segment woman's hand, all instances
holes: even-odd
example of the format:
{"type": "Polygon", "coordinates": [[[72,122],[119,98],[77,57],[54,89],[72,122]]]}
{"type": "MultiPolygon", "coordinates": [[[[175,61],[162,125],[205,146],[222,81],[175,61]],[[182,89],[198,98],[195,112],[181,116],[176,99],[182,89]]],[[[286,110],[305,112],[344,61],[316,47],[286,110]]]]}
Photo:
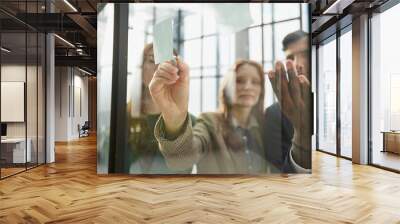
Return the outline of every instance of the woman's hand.
{"type": "Polygon", "coordinates": [[[175,65],[171,62],[164,62],[159,65],[149,85],[149,90],[154,101],[160,110],[163,117],[166,130],[168,136],[176,136],[179,131],[185,122],[188,110],[189,88],[189,70],[188,65],[184,63],[181,59],[177,57],[177,65],[175,65]]]}

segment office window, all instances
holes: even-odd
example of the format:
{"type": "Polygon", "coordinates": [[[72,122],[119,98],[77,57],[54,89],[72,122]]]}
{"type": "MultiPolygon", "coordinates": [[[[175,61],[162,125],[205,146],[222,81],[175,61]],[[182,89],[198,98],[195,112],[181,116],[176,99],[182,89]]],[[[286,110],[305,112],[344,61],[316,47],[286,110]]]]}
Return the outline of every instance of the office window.
{"type": "Polygon", "coordinates": [[[205,67],[210,67],[210,66],[215,68],[215,67],[217,64],[216,56],[217,52],[217,37],[215,36],[211,36],[209,37],[205,37],[203,40],[203,48],[202,46],[203,51],[205,51],[202,55],[202,66],[205,67]],[[206,52],[205,50],[206,48],[207,50],[206,52]]]}
{"type": "Polygon", "coordinates": [[[257,28],[252,28],[248,30],[249,36],[249,58],[253,59],[251,60],[262,61],[263,58],[262,53],[263,50],[262,45],[262,32],[261,27],[255,27],[257,28]]]}
{"type": "Polygon", "coordinates": [[[351,30],[343,34],[340,38],[340,123],[340,136],[341,134],[340,142],[341,144],[340,149],[341,155],[350,158],[352,157],[352,35],[351,30]]]}
{"type": "Polygon", "coordinates": [[[282,42],[281,42],[287,34],[295,31],[300,29],[300,20],[292,20],[290,21],[278,23],[275,25],[274,32],[275,44],[274,42],[275,55],[275,59],[278,60],[284,60],[285,58],[284,51],[283,53],[282,46],[282,42]]]}
{"type": "MultiPolygon", "coordinates": [[[[203,99],[196,102],[191,101],[189,111],[203,112],[216,109],[217,105],[207,103],[203,96],[210,96],[210,92],[215,92],[216,98],[221,78],[235,62],[236,58],[248,58],[256,61],[262,64],[266,73],[273,68],[273,65],[276,60],[284,60],[285,56],[282,47],[282,41],[285,36],[291,32],[301,29],[301,21],[308,21],[302,17],[307,17],[307,4],[272,4],[250,3],[250,10],[253,20],[253,25],[244,31],[247,33],[247,42],[240,42],[244,40],[235,35],[229,35],[219,34],[214,26],[208,26],[210,17],[190,14],[186,15],[183,20],[183,27],[184,33],[182,39],[178,41],[182,46],[184,58],[191,68],[199,68],[195,76],[191,75],[195,80],[199,74],[202,78],[194,82],[202,84],[200,90],[190,90],[191,97],[194,99],[203,99]],[[247,55],[242,55],[244,52],[237,52],[236,46],[247,46],[247,55]],[[208,76],[213,76],[213,78],[202,79],[206,74],[206,69],[214,68],[215,73],[211,74],[207,71],[208,76]],[[202,96],[192,96],[198,93],[202,96]],[[213,86],[210,82],[214,82],[213,86]]],[[[265,76],[266,84],[265,107],[266,107],[277,101],[274,96],[273,91],[267,76],[265,76]]]]}
{"type": "Polygon", "coordinates": [[[201,39],[195,39],[191,40],[185,41],[184,48],[183,56],[185,61],[189,66],[191,68],[199,68],[201,65],[201,58],[202,60],[201,53],[202,48],[201,43],[201,39]]]}
{"type": "Polygon", "coordinates": [[[300,16],[300,9],[298,4],[295,4],[288,3],[284,4],[275,4],[273,5],[273,9],[274,21],[279,21],[291,19],[295,18],[300,16]]]}
{"type": "Polygon", "coordinates": [[[318,105],[319,109],[318,114],[319,121],[318,122],[318,149],[332,153],[336,153],[336,97],[337,93],[336,88],[336,39],[332,38],[332,40],[320,46],[318,50],[318,55],[319,59],[318,66],[319,66],[318,73],[318,105]]]}
{"type": "Polygon", "coordinates": [[[400,170],[400,110],[399,106],[400,86],[400,69],[398,65],[398,54],[400,51],[400,46],[398,40],[397,30],[393,28],[398,26],[398,22],[400,19],[400,3],[380,14],[374,14],[371,20],[372,37],[371,38],[372,42],[371,57],[372,62],[371,83],[370,113],[372,125],[370,125],[372,138],[372,163],[381,166],[397,170],[400,170]]]}
{"type": "Polygon", "coordinates": [[[193,15],[186,15],[183,21],[184,26],[184,37],[185,39],[198,38],[202,33],[202,16],[197,14],[193,15]]]}

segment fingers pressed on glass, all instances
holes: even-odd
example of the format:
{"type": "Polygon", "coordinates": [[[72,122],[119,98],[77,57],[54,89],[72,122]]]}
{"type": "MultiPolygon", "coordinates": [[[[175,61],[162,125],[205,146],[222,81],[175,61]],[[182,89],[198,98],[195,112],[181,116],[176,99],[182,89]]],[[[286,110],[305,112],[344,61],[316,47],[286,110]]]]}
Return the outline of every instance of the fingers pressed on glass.
{"type": "Polygon", "coordinates": [[[285,112],[286,111],[286,109],[288,113],[290,109],[291,111],[293,107],[293,99],[292,99],[289,91],[288,82],[286,75],[286,71],[283,64],[279,61],[278,60],[276,70],[279,71],[279,75],[278,85],[277,85],[280,90],[281,98],[281,106],[285,112]]]}
{"type": "Polygon", "coordinates": [[[311,100],[307,98],[309,98],[311,94],[310,83],[307,78],[303,75],[299,75],[301,76],[297,76],[299,77],[299,81],[301,86],[302,98],[305,100],[309,100],[307,101],[311,100]]]}
{"type": "Polygon", "coordinates": [[[289,78],[289,92],[291,95],[291,97],[296,105],[297,105],[300,103],[301,99],[301,92],[299,80],[297,75],[296,74],[295,66],[294,65],[293,61],[289,60],[286,62],[286,66],[289,78]]]}

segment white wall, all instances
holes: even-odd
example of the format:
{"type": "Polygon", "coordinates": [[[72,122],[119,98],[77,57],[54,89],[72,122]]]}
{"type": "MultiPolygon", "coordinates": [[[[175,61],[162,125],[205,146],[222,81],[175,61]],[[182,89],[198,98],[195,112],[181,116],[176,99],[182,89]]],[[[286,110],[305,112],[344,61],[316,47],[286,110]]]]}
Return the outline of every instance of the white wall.
{"type": "MultiPolygon", "coordinates": [[[[25,65],[19,65],[15,64],[17,65],[2,65],[1,68],[1,81],[18,81],[25,82],[26,69],[25,65]]],[[[25,122],[10,122],[12,123],[7,123],[7,137],[25,137],[25,122]]],[[[5,110],[7,108],[1,108],[1,110],[5,110]]],[[[28,66],[28,70],[30,69],[28,66]]]]}
{"type": "MultiPolygon", "coordinates": [[[[26,134],[28,139],[30,139],[32,154],[32,161],[36,163],[36,158],[39,158],[39,163],[44,163],[44,151],[45,141],[44,136],[45,132],[44,127],[45,124],[44,109],[44,77],[41,66],[36,67],[31,65],[25,66],[25,64],[5,64],[1,66],[1,82],[24,82],[26,85],[26,106],[22,107],[22,112],[27,114],[25,122],[5,122],[7,125],[7,137],[12,138],[24,138],[26,134]],[[37,152],[40,155],[37,157],[37,152]]],[[[12,110],[12,108],[0,108],[3,110],[12,110]]],[[[7,97],[3,95],[2,98],[7,97]]]]}
{"type": "Polygon", "coordinates": [[[55,141],[67,141],[79,138],[78,128],[78,124],[83,125],[88,119],[88,77],[82,75],[85,75],[75,68],[69,67],[56,67],[55,109],[55,141]]]}
{"type": "MultiPolygon", "coordinates": [[[[33,85],[36,86],[36,80],[31,80],[30,75],[32,74],[36,74],[36,67],[32,66],[28,66],[15,64],[2,65],[1,70],[1,81],[6,82],[11,81],[26,82],[25,78],[26,74],[26,70],[28,73],[29,85],[33,85]]],[[[7,122],[7,137],[25,137],[25,127],[26,122],[7,122]]],[[[27,88],[27,106],[33,107],[36,112],[36,88],[27,88]],[[30,103],[34,102],[34,104],[30,103]]],[[[37,117],[36,113],[31,113],[30,109],[27,114],[27,119],[29,123],[28,126],[28,137],[31,132],[29,128],[36,130],[36,121],[37,117]],[[35,124],[30,123],[34,121],[35,124]]],[[[7,108],[0,108],[3,110],[7,110],[7,108]]]]}

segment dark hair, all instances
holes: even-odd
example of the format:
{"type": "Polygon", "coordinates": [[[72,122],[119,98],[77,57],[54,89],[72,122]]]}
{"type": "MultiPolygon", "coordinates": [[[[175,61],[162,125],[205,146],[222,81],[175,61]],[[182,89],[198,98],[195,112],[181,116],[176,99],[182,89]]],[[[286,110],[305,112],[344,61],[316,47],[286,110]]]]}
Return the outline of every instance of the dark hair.
{"type": "Polygon", "coordinates": [[[301,30],[297,30],[297,31],[287,34],[282,41],[283,49],[283,51],[286,51],[289,45],[298,41],[303,38],[308,36],[308,33],[305,32],[301,30]]]}

